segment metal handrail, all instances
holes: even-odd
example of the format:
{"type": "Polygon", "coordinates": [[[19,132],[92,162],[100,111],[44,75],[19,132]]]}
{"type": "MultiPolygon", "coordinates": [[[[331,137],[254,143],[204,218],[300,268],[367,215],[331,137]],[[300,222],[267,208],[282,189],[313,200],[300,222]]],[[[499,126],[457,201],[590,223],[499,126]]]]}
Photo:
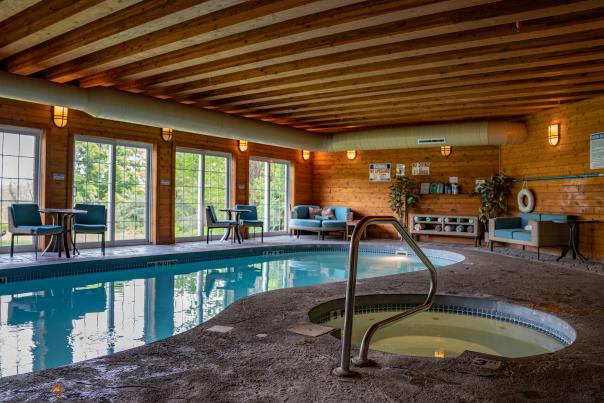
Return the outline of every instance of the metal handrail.
{"type": "Polygon", "coordinates": [[[378,329],[430,308],[436,293],[437,281],[437,274],[434,266],[396,218],[389,216],[369,216],[361,219],[354,228],[350,243],[348,269],[348,275],[345,306],[344,329],[344,334],[342,338],[342,352],[340,366],[334,369],[334,374],[341,376],[347,376],[353,374],[350,370],[351,341],[354,311],[356,281],[357,275],[359,240],[369,224],[392,224],[422,262],[428,268],[430,275],[430,288],[426,299],[423,304],[378,322],[369,327],[363,337],[358,357],[352,361],[356,366],[365,366],[374,364],[367,357],[370,341],[373,336],[378,329]]]}

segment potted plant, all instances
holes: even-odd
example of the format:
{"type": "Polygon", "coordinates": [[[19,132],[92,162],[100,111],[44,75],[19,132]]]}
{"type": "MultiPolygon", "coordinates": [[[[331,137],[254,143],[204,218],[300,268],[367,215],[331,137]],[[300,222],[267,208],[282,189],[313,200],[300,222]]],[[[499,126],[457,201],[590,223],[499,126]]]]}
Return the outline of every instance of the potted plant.
{"type": "Polygon", "coordinates": [[[479,196],[480,200],[479,215],[479,219],[482,223],[484,227],[485,239],[488,239],[488,219],[496,217],[507,210],[507,201],[512,191],[512,178],[506,175],[503,170],[498,173],[491,176],[483,183],[475,189],[474,194],[479,196]]]}
{"type": "Polygon", "coordinates": [[[397,215],[402,222],[405,228],[407,225],[407,215],[410,208],[418,202],[419,196],[416,192],[416,184],[414,179],[406,176],[399,176],[389,188],[390,189],[389,200],[390,207],[397,215]]]}

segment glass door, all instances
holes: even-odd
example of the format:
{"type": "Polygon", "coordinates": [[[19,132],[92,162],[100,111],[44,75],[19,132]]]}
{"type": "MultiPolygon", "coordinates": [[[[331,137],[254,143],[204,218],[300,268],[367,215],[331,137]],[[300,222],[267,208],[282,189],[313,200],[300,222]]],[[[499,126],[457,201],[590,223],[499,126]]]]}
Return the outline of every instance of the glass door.
{"type": "Polygon", "coordinates": [[[175,235],[181,241],[202,239],[204,235],[206,226],[205,208],[212,204],[222,217],[222,213],[217,210],[230,206],[230,155],[214,153],[196,150],[178,149],[176,155],[175,187],[176,191],[175,204],[175,235]]]}
{"type": "MultiPolygon", "coordinates": [[[[102,204],[107,208],[107,219],[108,229],[106,234],[107,244],[143,243],[148,242],[150,237],[150,175],[151,149],[150,145],[84,137],[78,137],[74,144],[73,203],[102,204]]],[[[99,235],[78,234],[77,244],[99,241],[99,235]]]]}
{"type": "MultiPolygon", "coordinates": [[[[18,128],[0,127],[0,184],[1,188],[0,197],[0,227],[4,234],[1,238],[0,245],[3,249],[8,249],[11,235],[8,229],[8,207],[14,203],[38,203],[39,132],[18,128]]],[[[32,243],[31,237],[25,236],[15,237],[15,244],[18,250],[20,245],[31,247],[32,243]]]]}
{"type": "Polygon", "coordinates": [[[249,204],[257,206],[259,219],[264,221],[264,231],[268,233],[282,233],[287,231],[288,223],[289,185],[289,162],[285,161],[277,161],[252,158],[249,164],[249,204]]]}

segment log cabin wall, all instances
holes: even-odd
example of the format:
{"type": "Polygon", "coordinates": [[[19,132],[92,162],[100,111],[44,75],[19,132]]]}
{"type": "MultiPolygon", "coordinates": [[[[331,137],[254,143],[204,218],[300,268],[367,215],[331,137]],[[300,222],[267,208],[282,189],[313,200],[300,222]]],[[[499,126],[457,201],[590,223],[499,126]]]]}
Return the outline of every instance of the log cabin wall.
{"type": "MultiPolygon", "coordinates": [[[[501,146],[502,167],[512,176],[517,178],[574,175],[586,173],[604,173],[604,169],[590,170],[590,134],[604,131],[604,97],[598,97],[537,113],[526,118],[528,133],[527,141],[521,145],[501,146]],[[548,145],[547,134],[548,124],[560,123],[560,143],[556,146],[548,145]]],[[[570,214],[586,220],[597,220],[601,223],[580,225],[580,251],[588,258],[604,259],[604,176],[585,179],[568,179],[528,182],[528,187],[534,192],[536,203],[534,212],[543,213],[570,214]]],[[[509,208],[510,211],[517,211],[516,195],[523,185],[516,184],[509,208]]]]}
{"type": "Polygon", "coordinates": [[[174,229],[174,199],[175,167],[174,160],[177,147],[224,152],[232,155],[232,203],[246,203],[248,199],[248,166],[250,157],[262,157],[290,161],[292,184],[290,195],[291,204],[311,203],[312,157],[310,161],[302,160],[300,150],[296,150],[250,143],[247,151],[242,153],[237,146],[237,141],[182,132],[174,131],[173,141],[169,143],[162,142],[159,128],[98,119],[78,111],[70,110],[68,123],[65,128],[57,128],[51,121],[51,106],[0,99],[0,125],[41,129],[42,133],[41,150],[40,205],[44,207],[64,207],[72,205],[72,195],[73,145],[75,135],[83,135],[106,138],[113,138],[146,143],[152,145],[152,174],[151,239],[153,243],[164,244],[175,242],[174,229]],[[55,181],[52,173],[65,173],[65,181],[55,181]],[[171,181],[169,186],[160,184],[165,178],[171,181]]]}
{"type": "MultiPolygon", "coordinates": [[[[348,160],[345,152],[327,153],[314,153],[313,168],[314,175],[313,192],[315,203],[321,205],[343,205],[352,207],[356,217],[368,215],[393,215],[388,202],[390,182],[369,182],[369,163],[393,163],[392,174],[394,178],[396,164],[406,164],[406,175],[411,175],[411,163],[416,162],[430,162],[430,176],[412,176],[418,184],[422,182],[444,183],[449,182],[449,177],[457,176],[461,187],[461,195],[421,195],[419,203],[412,209],[411,213],[466,215],[477,215],[479,204],[478,198],[470,195],[476,179],[482,179],[498,171],[499,161],[499,148],[494,146],[482,147],[454,147],[449,157],[440,156],[440,147],[413,149],[359,151],[355,160],[348,160]]],[[[385,227],[379,228],[375,227],[369,230],[370,235],[379,236],[395,236],[394,230],[385,227]]],[[[473,242],[465,239],[446,237],[447,241],[473,242]]],[[[423,239],[441,240],[445,237],[422,237],[423,239]]]]}

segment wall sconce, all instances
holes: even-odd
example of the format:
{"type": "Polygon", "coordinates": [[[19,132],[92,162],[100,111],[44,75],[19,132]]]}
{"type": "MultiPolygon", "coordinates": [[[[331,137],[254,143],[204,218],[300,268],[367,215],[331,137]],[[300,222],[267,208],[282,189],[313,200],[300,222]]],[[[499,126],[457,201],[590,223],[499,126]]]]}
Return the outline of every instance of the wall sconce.
{"type": "Polygon", "coordinates": [[[558,124],[552,124],[548,126],[548,141],[550,145],[554,146],[558,145],[560,137],[559,135],[559,131],[560,125],[558,124]]]}
{"type": "Polygon", "coordinates": [[[355,159],[357,154],[356,150],[348,150],[347,152],[346,150],[346,155],[349,160],[353,160],[355,159]]]}
{"type": "Polygon", "coordinates": [[[161,137],[163,141],[167,143],[172,141],[173,137],[173,129],[171,128],[162,128],[161,131],[161,137]]]}
{"type": "Polygon", "coordinates": [[[442,156],[444,157],[448,157],[451,155],[452,151],[452,146],[441,146],[440,151],[442,156]]]}
{"type": "Polygon", "coordinates": [[[60,128],[64,128],[67,124],[68,118],[68,109],[67,107],[57,106],[53,106],[52,117],[53,117],[53,121],[56,126],[60,128]]]}
{"type": "Polygon", "coordinates": [[[310,158],[310,151],[308,150],[302,150],[302,154],[301,152],[302,158],[303,160],[308,161],[310,158]]]}
{"type": "Polygon", "coordinates": [[[238,147],[241,153],[247,151],[248,147],[248,141],[246,140],[239,140],[238,143],[238,147]]]}

